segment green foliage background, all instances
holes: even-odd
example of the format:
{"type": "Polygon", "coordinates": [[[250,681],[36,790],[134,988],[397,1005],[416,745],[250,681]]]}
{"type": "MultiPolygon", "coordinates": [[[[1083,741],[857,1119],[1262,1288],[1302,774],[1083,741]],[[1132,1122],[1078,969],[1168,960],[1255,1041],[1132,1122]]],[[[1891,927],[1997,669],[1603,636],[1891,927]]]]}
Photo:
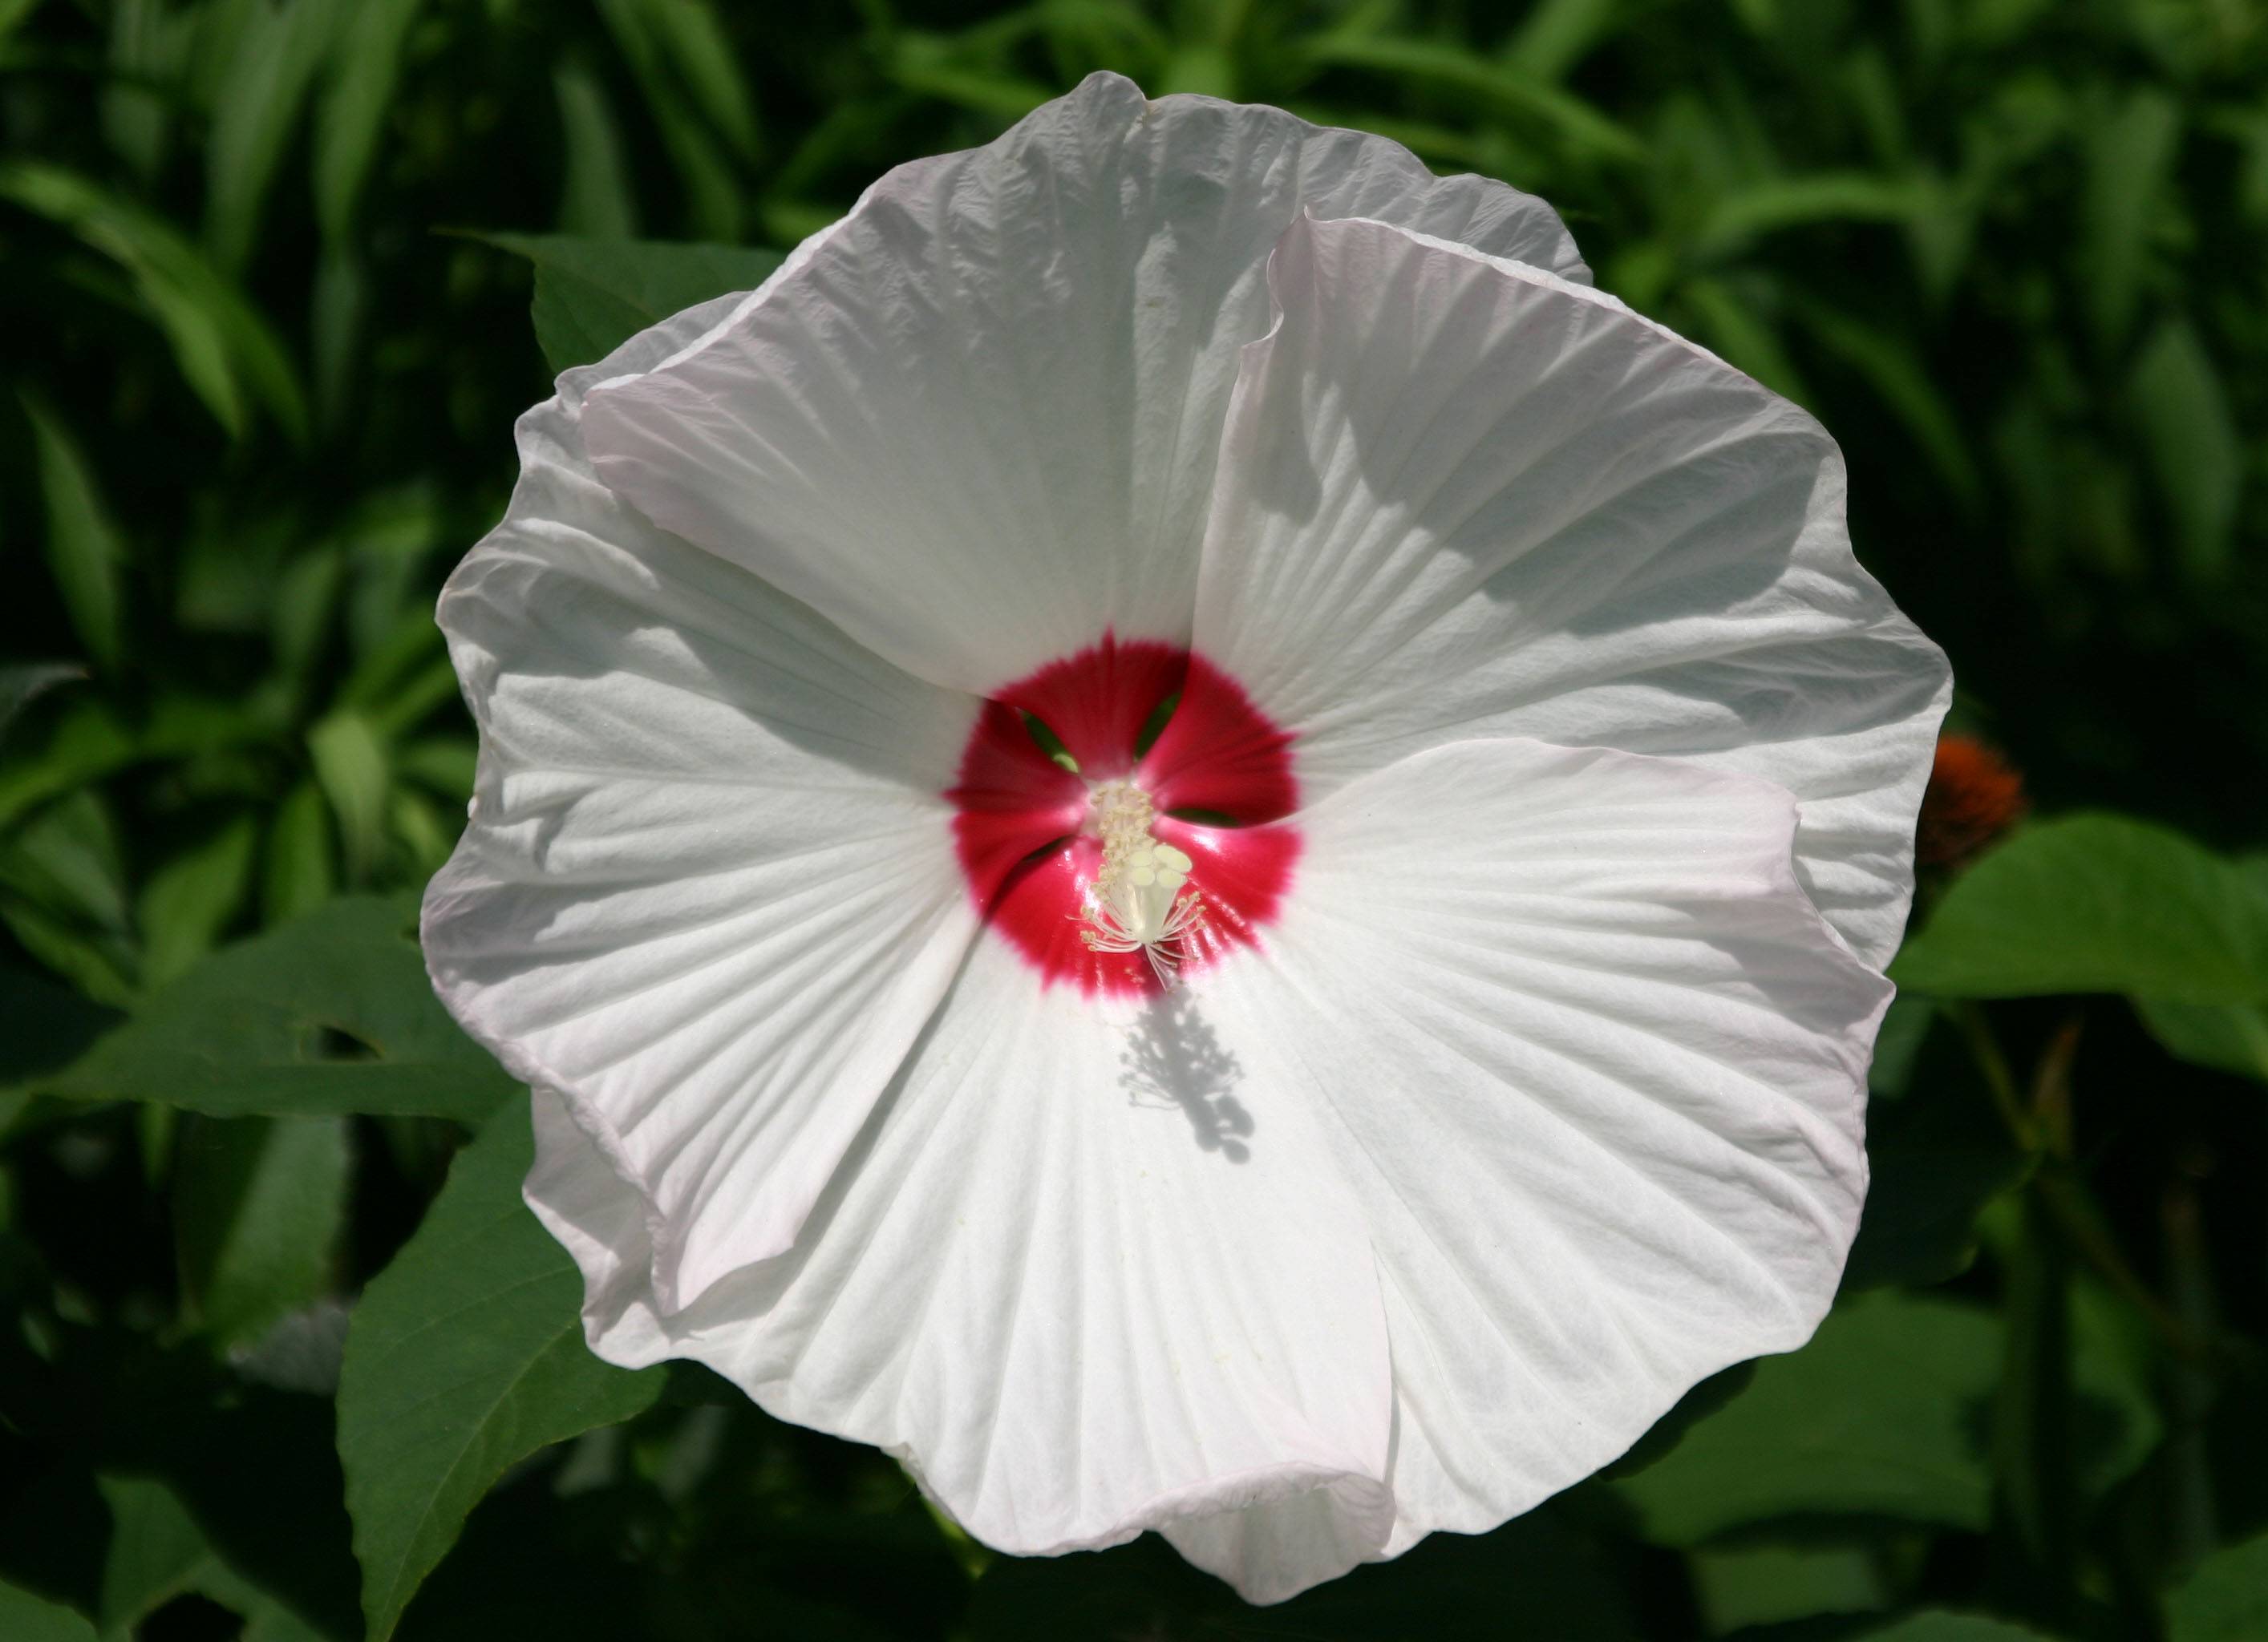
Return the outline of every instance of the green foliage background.
{"type": "Polygon", "coordinates": [[[715,0],[0,0],[0,1638],[2268,1638],[2268,15],[2252,0],[1278,0],[733,7],[715,0]],[[1494,174],[1553,200],[1610,290],[1818,411],[1849,453],[1859,553],[1955,662],[1962,720],[2026,768],[2038,818],[1958,876],[1932,876],[1875,1075],[1874,1194],[1842,1301],[1810,1348],[1710,1382],[1617,1468],[1490,1536],[1436,1539],[1277,1610],[1248,1610],[1157,1544],[1035,1563],[992,1558],[938,1521],[884,1457],[771,1422],[701,1371],[615,1372],[581,1351],[572,1268],[519,1206],[526,1099],[431,1004],[410,936],[412,894],[454,840],[475,750],[430,611],[441,575],[503,508],[512,417],[571,364],[675,305],[748,283],[891,162],[976,142],[1097,67],[1396,136],[1437,168],[1494,174]]]}

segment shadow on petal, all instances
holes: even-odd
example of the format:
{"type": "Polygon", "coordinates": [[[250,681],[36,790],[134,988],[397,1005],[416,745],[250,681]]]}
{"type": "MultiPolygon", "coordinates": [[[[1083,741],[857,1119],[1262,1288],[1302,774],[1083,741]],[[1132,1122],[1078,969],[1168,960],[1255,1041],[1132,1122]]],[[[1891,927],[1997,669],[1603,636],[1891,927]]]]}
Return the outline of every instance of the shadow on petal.
{"type": "Polygon", "coordinates": [[[1233,1094],[1245,1077],[1241,1061],[1223,1044],[1185,988],[1152,998],[1129,1035],[1127,1046],[1121,1057],[1121,1083],[1134,1105],[1178,1108],[1189,1121],[1198,1147],[1240,1164],[1248,1160],[1256,1120],[1233,1094]]]}

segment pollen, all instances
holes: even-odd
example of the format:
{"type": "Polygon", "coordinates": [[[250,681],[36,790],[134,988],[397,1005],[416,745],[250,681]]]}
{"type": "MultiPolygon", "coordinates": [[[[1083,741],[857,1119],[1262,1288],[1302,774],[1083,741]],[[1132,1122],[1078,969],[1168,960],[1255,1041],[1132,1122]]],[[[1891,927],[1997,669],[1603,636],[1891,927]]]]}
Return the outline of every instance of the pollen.
{"type": "Polygon", "coordinates": [[[1187,853],[1152,836],[1155,810],[1148,795],[1130,782],[1099,783],[1093,790],[1090,824],[1102,843],[1102,863],[1084,902],[1082,939],[1088,949],[1096,952],[1143,953],[1163,988],[1173,990],[1185,955],[1184,940],[1203,926],[1205,910],[1198,891],[1189,886],[1195,862],[1187,853]]]}

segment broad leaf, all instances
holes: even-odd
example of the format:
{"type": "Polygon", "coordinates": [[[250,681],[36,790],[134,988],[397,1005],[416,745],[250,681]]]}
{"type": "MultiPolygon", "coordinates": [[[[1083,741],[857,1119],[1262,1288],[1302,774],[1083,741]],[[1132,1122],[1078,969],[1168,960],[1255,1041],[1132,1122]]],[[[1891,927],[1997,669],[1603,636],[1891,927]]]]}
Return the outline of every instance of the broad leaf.
{"type": "Polygon", "coordinates": [[[2167,1601],[2167,1642],[2253,1642],[2268,1634],[2268,1534],[2208,1556],[2167,1601]]]}
{"type": "Polygon", "coordinates": [[[2146,1027],[2164,1048],[2179,1059],[2205,1067],[2268,1081],[2268,1002],[2246,1004],[2191,1004],[2146,998],[2136,1000],[2136,1008],[2146,1027]]]}
{"type": "Polygon", "coordinates": [[[1744,1626],[1771,1624],[1822,1615],[1876,1611],[1890,1605],[1889,1588],[1876,1549],[1869,1544],[1762,1544],[1697,1550],[1690,1558],[1696,1593],[1710,1636],[1720,1636],[1744,1626]]]}
{"type": "Polygon", "coordinates": [[[91,1621],[70,1609],[47,1601],[5,1582],[0,1582],[0,1634],[13,1642],[96,1642],[98,1633],[91,1621]]]}
{"type": "Polygon", "coordinates": [[[587,239],[561,235],[481,235],[486,242],[526,257],[534,264],[534,325],[547,361],[555,373],[596,362],[631,336],[675,312],[721,295],[753,289],[777,268],[784,258],[777,252],[706,244],[587,239]]]}
{"type": "Polygon", "coordinates": [[[2248,870],[2166,828],[2113,815],[2083,815],[2028,827],[1998,847],[1957,880],[1891,968],[1899,985],[1940,996],[1984,998],[2116,992],[2195,1005],[2268,1001],[2268,890],[2248,870]]]}
{"type": "Polygon", "coordinates": [[[75,1064],[40,1085],[47,1092],[77,1098],[148,1100],[221,1116],[357,1113],[437,1116],[477,1122],[513,1089],[512,1081],[450,1020],[432,994],[415,939],[413,912],[404,905],[372,897],[338,900],[287,926],[216,953],[165,990],[75,1064]]]}
{"type": "Polygon", "coordinates": [[[350,1330],[339,1396],[339,1445],[372,1642],[386,1642],[415,1591],[456,1540],[466,1516],[504,1470],[545,1446],[639,1413],[659,1397],[666,1378],[659,1369],[628,1373],[593,1357],[582,1339],[580,1273],[521,1202],[520,1184],[532,1162],[533,1144],[526,1107],[515,1101],[460,1155],[420,1229],[361,1299],[350,1330]]]}
{"type": "MultiPolygon", "coordinates": [[[[165,1482],[137,1477],[105,1477],[99,1483],[112,1515],[113,1531],[102,1578],[101,1612],[103,1642],[122,1642],[139,1633],[139,1622],[179,1595],[195,1593],[244,1617],[243,1642],[316,1642],[327,1637],[349,1642],[344,1631],[318,1627],[233,1567],[220,1555],[181,1497],[165,1482]]],[[[0,1635],[14,1642],[15,1632],[0,1628],[0,1635]]]]}
{"type": "MultiPolygon", "coordinates": [[[[1894,1293],[1874,1293],[1839,1306],[1802,1351],[1759,1363],[1747,1389],[1695,1425],[1662,1459],[1610,1484],[1636,1514],[1640,1532],[1660,1543],[1694,1546],[1726,1531],[1797,1519],[1888,1519],[1979,1530],[1990,1521],[1991,1477],[1983,1444],[2001,1379],[2007,1330],[1997,1315],[1962,1303],[1894,1293]]],[[[2138,1406],[2122,1365],[2082,1306],[2073,1380],[2072,1475],[2088,1499],[2130,1474],[2160,1434],[2154,1412],[2138,1406]]]]}
{"type": "Polygon", "coordinates": [[[2001,1330],[1989,1313],[1945,1301],[1881,1293],[1837,1308],[1801,1352],[1761,1362],[1747,1391],[1691,1430],[1678,1447],[1647,1470],[1615,1484],[1649,1538],[1669,1544],[1695,1544],[1726,1528],[1806,1514],[1867,1515],[1979,1528],[1989,1517],[1989,1477],[1975,1435],[1997,1383],[2001,1330]]]}

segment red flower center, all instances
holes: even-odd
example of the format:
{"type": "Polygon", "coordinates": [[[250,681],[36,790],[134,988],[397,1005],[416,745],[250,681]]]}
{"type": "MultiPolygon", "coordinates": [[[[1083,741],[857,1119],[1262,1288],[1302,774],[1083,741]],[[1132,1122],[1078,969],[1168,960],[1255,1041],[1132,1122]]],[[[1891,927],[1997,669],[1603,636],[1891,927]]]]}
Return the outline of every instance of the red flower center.
{"type": "Polygon", "coordinates": [[[1278,909],[1300,852],[1299,834],[1282,820],[1297,806],[1288,736],[1259,712],[1233,678],[1197,654],[1157,641],[1120,642],[1107,632],[1100,642],[999,689],[986,704],[964,751],[954,788],[955,845],[976,905],[987,921],[1038,970],[1045,985],[1068,980],[1087,994],[1152,993],[1160,986],[1143,952],[1091,949],[1083,935],[1094,929],[1093,888],[1104,862],[1092,796],[1097,785],[1126,782],[1146,795],[1155,813],[1150,836],[1190,858],[1187,888],[1203,904],[1204,918],[1171,943],[1169,956],[1189,968],[1237,945],[1251,945],[1278,909]]]}

